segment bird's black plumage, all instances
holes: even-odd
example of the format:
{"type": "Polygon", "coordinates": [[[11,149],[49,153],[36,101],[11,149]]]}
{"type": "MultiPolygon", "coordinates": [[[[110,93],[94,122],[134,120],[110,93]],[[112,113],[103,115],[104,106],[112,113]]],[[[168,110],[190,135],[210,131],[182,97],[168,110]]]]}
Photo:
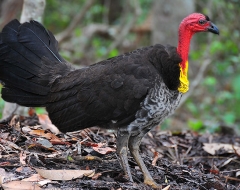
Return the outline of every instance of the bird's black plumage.
{"type": "Polygon", "coordinates": [[[58,54],[57,42],[51,32],[47,31],[42,25],[34,21],[27,23],[21,24],[15,19],[5,26],[0,34],[0,79],[4,85],[2,92],[2,96],[4,100],[17,103],[24,106],[42,106],[46,107],[52,121],[62,132],[71,131],[82,129],[96,125],[100,127],[113,128],[117,130],[117,152],[119,156],[122,167],[128,179],[133,182],[127,157],[127,152],[128,148],[143,173],[145,183],[155,188],[160,188],[152,178],[139,153],[139,147],[141,140],[146,133],[161,122],[175,110],[178,106],[183,93],[187,92],[189,83],[187,77],[188,61],[188,52],[191,38],[194,33],[201,32],[211,32],[215,34],[220,34],[217,26],[212,23],[208,17],[199,13],[194,13],[183,19],[179,27],[179,41],[178,48],[170,46],[156,45],[135,50],[135,51],[105,60],[83,69],[75,70],[58,54]]]}
{"type": "Polygon", "coordinates": [[[1,34],[0,49],[0,79],[5,84],[2,92],[2,96],[6,101],[13,102],[26,106],[45,106],[53,123],[63,132],[82,129],[96,125],[106,127],[111,124],[113,120],[117,122],[115,125],[119,127],[118,122],[122,125],[126,125],[135,119],[136,112],[140,109],[140,105],[149,92],[154,87],[157,78],[162,78],[166,85],[171,90],[177,90],[179,83],[180,63],[181,59],[177,52],[175,47],[170,46],[156,45],[135,50],[135,51],[105,60],[80,70],[74,70],[58,53],[57,42],[51,32],[47,31],[42,25],[35,21],[28,23],[20,24],[16,19],[5,26],[1,34]]]}

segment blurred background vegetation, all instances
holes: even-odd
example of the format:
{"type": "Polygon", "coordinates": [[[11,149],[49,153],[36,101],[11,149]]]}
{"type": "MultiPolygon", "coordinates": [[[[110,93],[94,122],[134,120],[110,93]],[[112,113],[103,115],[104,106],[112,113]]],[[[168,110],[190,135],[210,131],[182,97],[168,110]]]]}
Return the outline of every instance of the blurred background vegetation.
{"type": "MultiPolygon", "coordinates": [[[[87,1],[83,0],[47,0],[43,21],[44,26],[54,33],[59,41],[60,50],[61,54],[65,59],[79,67],[83,67],[104,59],[126,52],[131,51],[139,47],[152,45],[158,43],[169,44],[177,46],[177,28],[180,22],[189,12],[200,12],[208,15],[220,30],[220,36],[216,36],[211,34],[197,34],[194,38],[191,48],[189,59],[190,66],[189,77],[193,85],[190,92],[186,95],[181,106],[172,117],[162,124],[162,128],[180,129],[184,128],[204,132],[214,132],[222,130],[226,128],[240,130],[240,56],[239,52],[240,46],[240,0],[201,0],[197,1],[191,0],[186,0],[184,5],[181,1],[163,0],[121,0],[117,1],[109,0],[88,0],[89,6],[86,10],[83,10],[86,5],[87,1]],[[170,30],[168,37],[165,30],[163,36],[157,37],[161,32],[161,28],[170,30]],[[71,31],[66,29],[77,20],[77,18],[80,18],[71,31]],[[180,11],[183,16],[174,16],[180,11]],[[174,28],[169,29],[167,28],[174,25],[174,28]],[[167,23],[161,20],[164,17],[167,23]],[[187,5],[191,4],[191,8],[187,5]]],[[[8,19],[21,16],[21,3],[9,12],[8,16],[1,17],[0,22],[1,29],[8,19]]],[[[0,98],[0,114],[5,102],[0,98]]],[[[10,0],[0,0],[1,5],[10,0]]],[[[44,110],[39,109],[40,113],[44,110]]]]}

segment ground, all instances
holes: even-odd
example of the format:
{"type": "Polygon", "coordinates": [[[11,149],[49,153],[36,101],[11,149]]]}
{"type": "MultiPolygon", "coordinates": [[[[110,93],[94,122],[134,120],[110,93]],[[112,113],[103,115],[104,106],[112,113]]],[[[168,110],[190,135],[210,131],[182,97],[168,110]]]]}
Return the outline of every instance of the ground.
{"type": "MultiPolygon", "coordinates": [[[[30,117],[14,116],[5,121],[1,121],[0,128],[0,189],[109,189],[111,190],[116,189],[120,190],[127,189],[152,189],[143,183],[143,175],[133,158],[129,155],[129,161],[134,181],[134,183],[130,183],[125,179],[116,154],[116,138],[114,131],[104,130],[95,127],[88,129],[71,133],[54,135],[50,130],[55,131],[51,124],[42,122],[48,117],[44,115],[38,116],[32,113],[30,117]]],[[[201,135],[197,133],[187,131],[174,133],[167,131],[162,131],[157,127],[145,136],[140,147],[141,153],[145,163],[151,174],[158,184],[160,184],[164,190],[215,190],[235,190],[240,189],[240,137],[229,133],[212,135],[208,134],[201,135]]]]}

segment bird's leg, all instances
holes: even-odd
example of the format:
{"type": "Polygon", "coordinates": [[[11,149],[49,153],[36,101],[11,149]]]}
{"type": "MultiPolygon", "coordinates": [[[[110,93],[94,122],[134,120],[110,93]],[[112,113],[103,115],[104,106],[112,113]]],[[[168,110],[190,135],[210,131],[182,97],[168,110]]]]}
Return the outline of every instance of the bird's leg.
{"type": "Polygon", "coordinates": [[[128,149],[128,142],[130,134],[126,131],[124,131],[118,130],[117,141],[117,154],[119,155],[120,159],[121,165],[124,171],[127,178],[132,182],[133,182],[132,176],[130,171],[130,167],[129,167],[127,155],[128,149]]]}
{"type": "Polygon", "coordinates": [[[141,140],[143,137],[149,130],[146,130],[144,131],[138,135],[134,136],[130,136],[128,144],[129,148],[130,151],[133,157],[142,171],[143,173],[144,179],[144,183],[151,186],[151,187],[156,188],[160,188],[160,187],[153,179],[144,163],[139,153],[139,148],[141,141],[141,140]]]}

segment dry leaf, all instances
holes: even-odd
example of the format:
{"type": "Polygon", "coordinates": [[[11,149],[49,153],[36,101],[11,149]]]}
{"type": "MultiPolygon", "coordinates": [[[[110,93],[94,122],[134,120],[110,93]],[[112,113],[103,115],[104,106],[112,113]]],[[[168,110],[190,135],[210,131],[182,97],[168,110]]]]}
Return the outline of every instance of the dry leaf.
{"type": "Polygon", "coordinates": [[[13,128],[20,132],[21,130],[20,125],[20,121],[19,123],[20,118],[19,117],[21,116],[17,115],[14,115],[11,120],[9,124],[10,126],[15,127],[13,128]]]}
{"type": "Polygon", "coordinates": [[[26,161],[25,161],[27,156],[26,153],[25,153],[22,151],[21,151],[19,156],[20,162],[22,165],[26,165],[26,161]]]}
{"type": "Polygon", "coordinates": [[[54,158],[58,155],[61,155],[63,153],[59,152],[54,152],[54,153],[46,155],[47,158],[54,158]]]}
{"type": "Polygon", "coordinates": [[[5,169],[1,168],[0,169],[0,185],[8,181],[9,181],[13,180],[11,179],[14,178],[14,174],[12,173],[6,172],[5,169]]]}
{"type": "Polygon", "coordinates": [[[38,114],[39,122],[42,126],[42,128],[46,130],[47,129],[48,129],[55,134],[58,134],[59,132],[58,128],[54,125],[52,123],[47,114],[38,114]]]}
{"type": "Polygon", "coordinates": [[[22,131],[24,134],[29,133],[30,133],[31,130],[29,126],[24,126],[23,128],[22,126],[22,131]]]}
{"type": "Polygon", "coordinates": [[[55,134],[44,131],[46,130],[41,130],[40,129],[36,130],[32,130],[28,133],[31,135],[35,135],[39,136],[44,137],[47,139],[49,139],[52,144],[67,144],[71,145],[71,143],[62,141],[62,140],[55,135],[55,134]]]}
{"type": "Polygon", "coordinates": [[[240,148],[238,147],[233,146],[233,149],[235,153],[239,158],[240,156],[240,148]]]}
{"type": "Polygon", "coordinates": [[[19,167],[14,171],[21,173],[23,169],[23,167],[21,166],[19,167]]]}
{"type": "Polygon", "coordinates": [[[215,143],[203,143],[204,147],[203,145],[203,149],[207,152],[212,155],[215,155],[217,150],[218,152],[220,149],[224,150],[224,153],[234,153],[236,150],[237,152],[240,151],[240,147],[232,145],[232,144],[215,143]]]}
{"type": "Polygon", "coordinates": [[[93,161],[93,160],[97,161],[102,162],[102,159],[96,156],[86,155],[88,156],[84,156],[76,155],[78,156],[73,156],[73,159],[76,161],[93,161]]]}
{"type": "Polygon", "coordinates": [[[240,171],[237,171],[235,175],[237,176],[235,177],[239,177],[240,175],[240,171]]]}
{"type": "Polygon", "coordinates": [[[28,178],[23,179],[22,181],[35,182],[39,182],[37,184],[39,185],[37,186],[42,186],[47,184],[51,182],[53,182],[49,179],[45,179],[41,176],[38,174],[34,174],[28,178]]]}
{"type": "Polygon", "coordinates": [[[31,149],[42,149],[53,152],[57,151],[53,148],[49,148],[37,143],[33,144],[31,144],[26,148],[31,149]]]}
{"type": "Polygon", "coordinates": [[[0,138],[0,143],[4,145],[4,146],[8,146],[17,150],[22,150],[22,148],[21,148],[17,145],[14,143],[10,141],[6,140],[0,138]]]}
{"type": "Polygon", "coordinates": [[[0,166],[11,166],[11,163],[9,162],[0,162],[0,166]]]}
{"type": "Polygon", "coordinates": [[[53,144],[51,145],[73,145],[69,142],[61,141],[58,140],[54,141],[56,140],[51,140],[49,141],[53,144]]]}
{"type": "Polygon", "coordinates": [[[92,176],[91,176],[93,180],[97,180],[102,174],[103,173],[96,173],[92,176]]]}
{"type": "Polygon", "coordinates": [[[101,154],[107,154],[112,152],[116,152],[114,151],[116,150],[109,147],[102,148],[96,147],[92,147],[95,151],[101,154]]]}
{"type": "Polygon", "coordinates": [[[33,182],[37,182],[43,179],[42,176],[41,176],[38,174],[33,174],[33,175],[29,177],[22,180],[22,181],[26,181],[31,182],[29,181],[33,182]]]}
{"type": "Polygon", "coordinates": [[[161,190],[169,190],[170,186],[169,184],[168,186],[167,186],[161,190]]]}
{"type": "Polygon", "coordinates": [[[81,142],[82,145],[93,147],[99,147],[99,148],[105,145],[104,143],[97,143],[85,141],[81,142]]]}
{"type": "Polygon", "coordinates": [[[32,117],[36,114],[35,109],[30,107],[28,110],[28,114],[31,118],[32,117]]]}
{"type": "Polygon", "coordinates": [[[43,138],[39,138],[35,141],[45,147],[50,148],[53,146],[49,140],[43,138]]]}
{"type": "Polygon", "coordinates": [[[52,182],[51,180],[47,179],[43,180],[38,182],[39,186],[42,186],[52,182]]]}
{"type": "Polygon", "coordinates": [[[210,173],[213,174],[218,175],[219,173],[219,169],[214,165],[213,165],[210,170],[210,173]]]}
{"type": "Polygon", "coordinates": [[[233,160],[238,159],[235,157],[231,158],[230,158],[223,162],[221,166],[222,167],[223,167],[228,164],[233,160]]]}
{"type": "Polygon", "coordinates": [[[71,180],[77,178],[82,178],[84,176],[88,176],[94,173],[94,170],[50,170],[40,169],[36,169],[36,170],[42,177],[53,180],[71,180]]]}
{"type": "Polygon", "coordinates": [[[4,132],[6,133],[0,133],[0,138],[6,140],[8,137],[10,133],[8,132],[4,132]]]}
{"type": "Polygon", "coordinates": [[[3,189],[6,190],[41,190],[41,189],[35,182],[19,181],[13,181],[6,183],[2,184],[3,189]]]}
{"type": "Polygon", "coordinates": [[[45,135],[45,130],[40,129],[38,130],[32,130],[28,133],[31,135],[33,135],[44,136],[45,138],[46,133],[45,135]]]}
{"type": "Polygon", "coordinates": [[[152,162],[152,165],[155,166],[156,166],[156,163],[159,158],[160,158],[159,153],[155,151],[154,154],[154,158],[152,162]]]}
{"type": "Polygon", "coordinates": [[[55,135],[51,133],[47,132],[46,131],[41,129],[36,129],[38,130],[32,130],[28,133],[31,135],[35,135],[47,138],[48,139],[57,139],[59,138],[55,135]]]}

